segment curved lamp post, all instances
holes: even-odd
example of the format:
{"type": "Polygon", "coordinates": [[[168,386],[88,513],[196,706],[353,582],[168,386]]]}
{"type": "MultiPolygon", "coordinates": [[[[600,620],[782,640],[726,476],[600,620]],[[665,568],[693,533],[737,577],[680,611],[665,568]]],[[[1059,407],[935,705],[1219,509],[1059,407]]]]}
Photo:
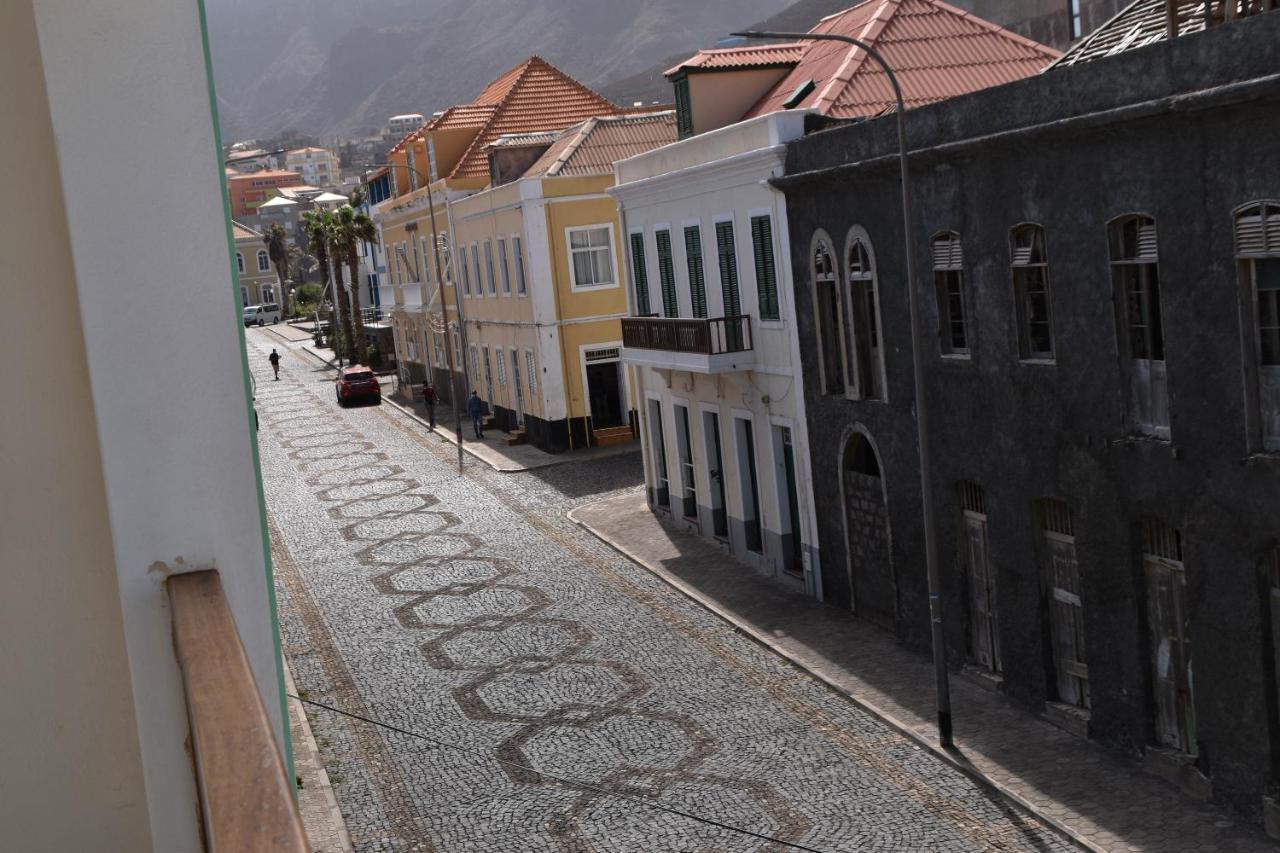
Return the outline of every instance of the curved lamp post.
{"type": "MultiPolygon", "coordinates": [[[[456,442],[457,446],[459,472],[462,473],[464,462],[462,417],[460,408],[465,390],[459,389],[458,374],[455,368],[455,359],[443,296],[441,294],[441,311],[444,327],[446,358],[453,391],[453,403],[455,411],[456,442]]],[[[437,282],[437,292],[443,294],[444,284],[440,262],[439,239],[433,201],[434,191],[428,177],[416,169],[397,163],[389,162],[381,164],[375,164],[375,168],[401,169],[409,172],[422,182],[427,192],[428,209],[431,222],[433,252],[437,282]]],[[[458,315],[458,325],[460,336],[465,335],[461,312],[462,303],[458,292],[457,277],[455,274],[453,281],[455,299],[458,315]]],[[[459,353],[457,358],[462,360],[465,371],[465,354],[459,353]]],[[[366,172],[365,187],[369,186],[366,172]]]]}
{"type": "Polygon", "coordinates": [[[794,33],[762,31],[732,33],[743,38],[778,38],[792,40],[819,40],[843,42],[863,50],[884,70],[892,87],[896,103],[896,119],[899,154],[907,286],[910,317],[922,501],[922,521],[924,526],[932,650],[935,667],[937,722],[939,741],[945,748],[953,745],[951,708],[940,595],[940,579],[933,502],[926,395],[924,386],[922,344],[919,328],[919,309],[914,266],[915,259],[908,160],[903,116],[905,111],[901,89],[894,71],[874,47],[856,38],[836,34],[794,33]]]}

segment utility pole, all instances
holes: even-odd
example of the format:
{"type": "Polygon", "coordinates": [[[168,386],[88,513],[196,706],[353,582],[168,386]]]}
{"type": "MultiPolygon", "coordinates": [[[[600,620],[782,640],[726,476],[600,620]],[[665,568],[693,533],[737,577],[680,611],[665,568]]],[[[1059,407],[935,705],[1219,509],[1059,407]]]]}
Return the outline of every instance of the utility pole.
{"type": "Polygon", "coordinates": [[[863,50],[885,71],[895,95],[904,235],[905,265],[911,329],[914,383],[922,500],[922,522],[924,527],[932,650],[934,660],[938,734],[940,744],[950,749],[953,745],[951,707],[940,591],[941,585],[935,526],[929,439],[927,398],[924,385],[922,344],[919,326],[919,302],[914,267],[915,256],[910,181],[904,121],[904,104],[901,89],[894,71],[875,48],[858,39],[838,34],[793,33],[752,31],[732,34],[744,38],[775,38],[791,40],[822,40],[843,42],[863,50]]]}

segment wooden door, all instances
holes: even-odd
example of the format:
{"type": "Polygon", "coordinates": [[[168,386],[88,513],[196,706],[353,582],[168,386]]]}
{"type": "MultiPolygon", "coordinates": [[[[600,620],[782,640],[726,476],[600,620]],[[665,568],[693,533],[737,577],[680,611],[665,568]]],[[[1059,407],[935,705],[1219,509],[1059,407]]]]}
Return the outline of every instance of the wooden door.
{"type": "Polygon", "coordinates": [[[1047,583],[1051,641],[1058,697],[1060,701],[1083,708],[1089,708],[1088,670],[1085,655],[1083,616],[1078,564],[1074,536],[1050,530],[1044,530],[1044,573],[1047,583]]]}
{"type": "Polygon", "coordinates": [[[1185,592],[1185,572],[1180,562],[1150,554],[1144,554],[1144,569],[1147,584],[1148,614],[1155,708],[1155,726],[1157,741],[1187,754],[1194,754],[1196,749],[1190,641],[1188,634],[1185,592]]]}
{"type": "Polygon", "coordinates": [[[1001,664],[997,624],[996,593],[995,580],[989,561],[986,514],[964,510],[964,523],[967,545],[967,563],[970,611],[970,639],[972,655],[982,666],[994,672],[1001,672],[1001,664]]]}

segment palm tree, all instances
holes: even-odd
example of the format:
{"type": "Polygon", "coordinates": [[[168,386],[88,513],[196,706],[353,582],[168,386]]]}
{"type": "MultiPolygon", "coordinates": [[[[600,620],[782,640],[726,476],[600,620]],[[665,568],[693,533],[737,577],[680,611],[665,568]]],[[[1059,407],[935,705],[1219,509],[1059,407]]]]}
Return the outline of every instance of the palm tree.
{"type": "Polygon", "coordinates": [[[342,338],[349,364],[359,364],[363,359],[353,331],[351,312],[351,305],[343,277],[343,264],[346,254],[343,230],[335,213],[326,210],[325,214],[328,224],[328,251],[334,276],[335,290],[335,301],[338,305],[338,311],[341,322],[342,338]]]}
{"type": "Polygon", "coordinates": [[[270,259],[275,268],[280,286],[282,313],[284,317],[288,318],[290,311],[290,296],[288,280],[290,275],[290,251],[293,247],[287,242],[287,234],[282,226],[274,222],[266,231],[264,235],[264,242],[267,248],[270,259]]]}
{"type": "MultiPolygon", "coordinates": [[[[331,282],[330,246],[332,242],[333,222],[332,214],[325,209],[303,212],[303,229],[307,236],[309,249],[319,265],[322,285],[327,288],[331,282]]],[[[333,302],[340,318],[345,318],[345,300],[338,291],[341,286],[340,266],[338,266],[337,282],[333,292],[333,302]]],[[[342,357],[339,344],[335,343],[334,348],[340,366],[342,357]]],[[[337,324],[331,322],[330,338],[336,338],[337,324]]],[[[342,325],[349,326],[349,318],[342,325]]]]}
{"type": "Polygon", "coordinates": [[[365,339],[361,306],[359,271],[359,246],[377,239],[376,227],[370,217],[356,208],[363,203],[363,192],[358,187],[352,194],[350,203],[338,209],[334,215],[335,230],[338,236],[337,247],[341,250],[335,254],[335,258],[345,258],[351,284],[351,311],[354,322],[354,340],[358,342],[359,360],[363,360],[365,339]]]}

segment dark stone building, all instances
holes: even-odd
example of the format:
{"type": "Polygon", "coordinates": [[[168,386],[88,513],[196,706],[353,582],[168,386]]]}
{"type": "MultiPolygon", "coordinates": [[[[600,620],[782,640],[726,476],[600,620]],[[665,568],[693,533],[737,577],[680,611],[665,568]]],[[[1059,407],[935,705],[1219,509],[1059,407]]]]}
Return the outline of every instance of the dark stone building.
{"type": "MultiPolygon", "coordinates": [[[[1280,277],[1280,77],[1276,60],[1280,14],[1265,14],[908,112],[917,272],[946,635],[952,663],[1065,726],[1135,756],[1185,789],[1231,803],[1256,819],[1267,810],[1280,778],[1280,277]]],[[[846,126],[815,119],[810,134],[789,146],[787,176],[775,182],[787,195],[813,470],[841,473],[814,479],[815,505],[834,508],[819,519],[825,598],[893,628],[909,643],[927,648],[929,622],[895,123],[888,117],[846,126]]]]}

